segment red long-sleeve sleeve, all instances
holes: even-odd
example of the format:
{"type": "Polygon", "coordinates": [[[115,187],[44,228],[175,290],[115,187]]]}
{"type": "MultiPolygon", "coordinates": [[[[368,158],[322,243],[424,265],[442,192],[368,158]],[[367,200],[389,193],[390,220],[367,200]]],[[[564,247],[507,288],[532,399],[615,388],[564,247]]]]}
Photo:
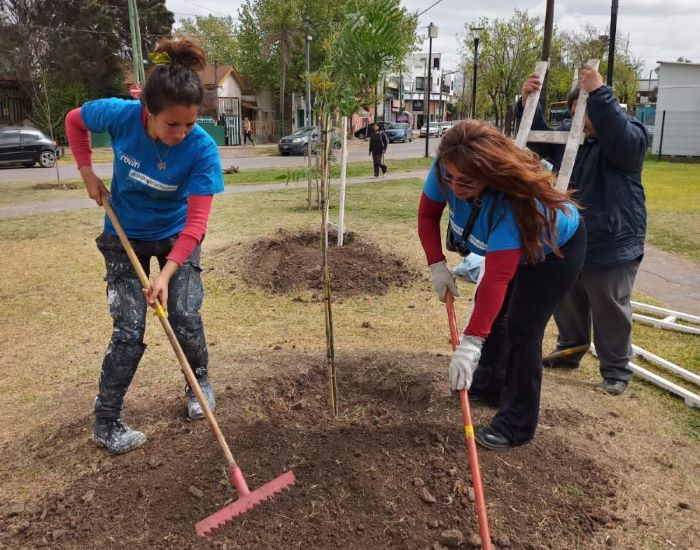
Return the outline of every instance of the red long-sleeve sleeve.
{"type": "Polygon", "coordinates": [[[446,203],[433,201],[424,192],[421,196],[418,212],[418,234],[426,256],[429,265],[445,260],[445,257],[442,250],[441,237],[440,222],[446,203]]]}
{"type": "Polygon", "coordinates": [[[175,261],[181,267],[205,235],[213,201],[213,195],[190,195],[188,199],[188,205],[185,226],[180,234],[173,247],[166,259],[175,261]]]}
{"type": "Polygon", "coordinates": [[[65,124],[66,135],[72,152],[79,170],[82,166],[91,166],[92,155],[89,130],[85,125],[80,114],[80,108],[75,108],[66,115],[65,124]]]}
{"type": "Polygon", "coordinates": [[[486,253],[484,268],[484,276],[478,289],[475,301],[473,313],[465,330],[464,334],[477,336],[486,339],[490,333],[492,325],[502,307],[509,283],[513,278],[520,263],[521,255],[520,249],[507,250],[486,253]]]}

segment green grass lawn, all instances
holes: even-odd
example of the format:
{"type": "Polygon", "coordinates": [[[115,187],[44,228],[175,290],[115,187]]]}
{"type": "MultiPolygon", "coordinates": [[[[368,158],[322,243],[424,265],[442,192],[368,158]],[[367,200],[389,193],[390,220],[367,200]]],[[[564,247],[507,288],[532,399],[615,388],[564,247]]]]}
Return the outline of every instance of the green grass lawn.
{"type": "MultiPolygon", "coordinates": [[[[304,181],[307,177],[305,165],[286,168],[252,169],[242,169],[240,173],[224,175],[225,184],[252,184],[259,183],[304,181]]],[[[433,159],[420,158],[386,160],[389,172],[402,172],[429,168],[433,159]]],[[[349,162],[347,166],[347,177],[373,176],[373,165],[371,161],[364,162],[349,162]]],[[[338,162],[334,162],[331,168],[331,178],[340,178],[340,166],[338,162]]],[[[234,159],[229,164],[236,164],[234,159]]],[[[312,158],[312,163],[316,161],[312,158]]]]}
{"type": "Polygon", "coordinates": [[[647,160],[644,167],[643,180],[646,194],[648,214],[648,242],[669,252],[673,252],[700,263],[700,163],[683,163],[651,160],[647,160]]]}

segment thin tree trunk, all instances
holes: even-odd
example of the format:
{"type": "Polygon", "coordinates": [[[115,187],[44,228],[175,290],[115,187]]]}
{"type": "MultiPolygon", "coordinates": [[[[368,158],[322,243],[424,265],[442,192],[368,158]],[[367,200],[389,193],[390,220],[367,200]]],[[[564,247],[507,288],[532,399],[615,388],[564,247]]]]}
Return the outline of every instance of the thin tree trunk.
{"type": "Polygon", "coordinates": [[[330,271],[328,261],[328,212],[330,189],[330,144],[332,137],[330,126],[330,114],[324,112],[322,120],[323,127],[322,138],[321,171],[322,175],[321,196],[321,219],[322,223],[321,240],[323,288],[323,297],[325,309],[326,351],[326,363],[328,379],[329,402],[333,416],[337,416],[339,411],[337,395],[337,384],[334,357],[334,345],[330,271]]]}

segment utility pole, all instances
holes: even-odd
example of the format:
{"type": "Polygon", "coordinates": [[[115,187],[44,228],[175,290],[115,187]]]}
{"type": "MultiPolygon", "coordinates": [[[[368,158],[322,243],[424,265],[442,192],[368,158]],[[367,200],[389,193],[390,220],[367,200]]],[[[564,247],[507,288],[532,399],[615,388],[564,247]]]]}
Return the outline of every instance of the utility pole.
{"type": "Polygon", "coordinates": [[[430,113],[430,98],[432,79],[432,40],[438,36],[438,27],[431,22],[428,27],[429,47],[429,53],[427,61],[427,80],[424,93],[424,101],[423,110],[426,127],[425,158],[429,157],[430,113]]]}
{"type": "Polygon", "coordinates": [[[442,69],[442,67],[441,69],[439,83],[439,100],[438,104],[439,114],[439,119],[442,123],[444,117],[443,112],[442,88],[443,85],[444,75],[444,73],[442,69]]]}
{"type": "MultiPolygon", "coordinates": [[[[311,99],[310,68],[310,45],[312,41],[312,36],[309,31],[306,36],[306,118],[306,127],[312,126],[311,99]]],[[[312,164],[311,160],[312,150],[312,146],[311,139],[312,133],[308,133],[307,142],[307,209],[311,210],[312,206],[312,164]]],[[[307,27],[310,28],[310,21],[307,16],[305,20],[307,27]]]]}
{"type": "Polygon", "coordinates": [[[619,0],[612,0],[610,24],[610,33],[608,47],[607,85],[612,89],[613,87],[613,76],[616,41],[616,27],[617,21],[619,0]]]}
{"type": "Polygon", "coordinates": [[[130,30],[132,46],[132,59],[136,84],[143,85],[145,81],[145,75],[142,51],[141,46],[141,38],[138,11],[136,0],[128,0],[128,6],[130,30]]]}
{"type": "Polygon", "coordinates": [[[467,74],[466,70],[466,66],[465,65],[465,69],[462,75],[463,79],[462,86],[461,103],[460,110],[460,120],[464,120],[465,102],[466,82],[467,74]]]}
{"type": "Polygon", "coordinates": [[[471,27],[469,30],[476,33],[474,37],[474,62],[473,71],[472,94],[472,98],[471,117],[476,119],[476,109],[477,87],[478,54],[479,38],[478,32],[484,29],[481,27],[471,27]]]}
{"type": "MultiPolygon", "coordinates": [[[[542,61],[550,62],[552,36],[553,30],[554,0],[547,0],[544,27],[544,34],[541,58],[542,61]]],[[[549,71],[546,71],[540,94],[540,104],[543,113],[546,113],[547,95],[547,89],[549,77],[549,71]]]]}

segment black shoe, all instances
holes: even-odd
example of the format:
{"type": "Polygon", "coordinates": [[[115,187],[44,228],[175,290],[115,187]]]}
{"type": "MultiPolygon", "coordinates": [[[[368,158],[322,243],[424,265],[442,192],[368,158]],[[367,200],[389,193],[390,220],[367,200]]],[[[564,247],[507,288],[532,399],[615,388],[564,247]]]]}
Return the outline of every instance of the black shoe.
{"type": "MultiPolygon", "coordinates": [[[[198,420],[204,418],[204,412],[193,391],[188,384],[186,390],[188,417],[192,420],[198,420]]],[[[198,380],[200,387],[207,401],[209,408],[212,412],[216,410],[216,403],[213,390],[207,378],[203,378],[198,380]]]]}
{"type": "Polygon", "coordinates": [[[528,443],[514,443],[500,433],[489,426],[484,426],[477,429],[475,433],[475,439],[478,444],[483,447],[492,450],[506,450],[528,443]]]}
{"type": "Polygon", "coordinates": [[[146,441],[146,436],[141,432],[132,429],[119,418],[96,418],[93,433],[93,441],[100,447],[105,447],[110,454],[123,454],[142,446],[146,441]]]}
{"type": "Polygon", "coordinates": [[[600,383],[595,386],[595,390],[604,393],[614,396],[620,395],[627,389],[628,383],[627,381],[612,379],[608,379],[606,378],[600,383]]]}

